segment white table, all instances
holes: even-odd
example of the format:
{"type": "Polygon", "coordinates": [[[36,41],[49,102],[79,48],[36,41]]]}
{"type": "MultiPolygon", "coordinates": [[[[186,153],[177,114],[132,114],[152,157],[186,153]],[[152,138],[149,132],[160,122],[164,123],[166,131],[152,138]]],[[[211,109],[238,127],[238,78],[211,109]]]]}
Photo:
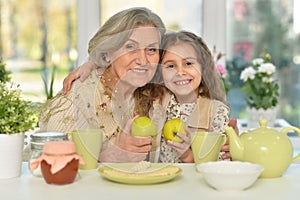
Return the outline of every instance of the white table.
{"type": "Polygon", "coordinates": [[[220,192],[208,186],[205,182],[201,174],[195,172],[195,166],[192,164],[178,164],[183,169],[183,173],[170,182],[152,185],[128,185],[111,182],[101,177],[96,170],[80,171],[80,176],[74,183],[67,185],[50,185],[45,182],[43,178],[39,178],[32,176],[28,169],[27,163],[23,163],[22,174],[19,178],[0,180],[0,195],[1,199],[14,200],[44,200],[63,199],[82,200],[95,199],[108,200],[113,199],[124,200],[128,199],[133,200],[138,199],[145,200],[168,199],[172,200],[183,199],[190,200],[188,199],[231,200],[251,200],[255,199],[274,200],[280,200],[284,199],[293,200],[299,199],[300,195],[300,164],[292,164],[281,178],[265,179],[259,179],[252,187],[240,192],[220,192]]]}

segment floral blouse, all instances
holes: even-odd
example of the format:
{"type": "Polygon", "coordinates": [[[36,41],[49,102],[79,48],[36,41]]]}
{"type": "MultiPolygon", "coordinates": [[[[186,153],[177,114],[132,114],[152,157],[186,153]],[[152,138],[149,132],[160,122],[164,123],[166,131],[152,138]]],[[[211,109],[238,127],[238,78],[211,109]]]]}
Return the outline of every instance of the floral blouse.
{"type": "MultiPolygon", "coordinates": [[[[181,118],[185,123],[188,121],[189,117],[194,110],[197,105],[196,102],[192,103],[185,103],[181,104],[177,102],[174,95],[171,95],[171,98],[167,107],[166,115],[166,119],[168,120],[174,118],[181,118]]],[[[220,102],[219,101],[219,105],[216,108],[211,111],[210,115],[212,115],[213,116],[211,121],[209,121],[209,127],[207,131],[222,133],[224,132],[223,127],[227,125],[229,121],[229,108],[224,104],[220,102]]],[[[174,149],[167,145],[166,141],[163,135],[164,134],[162,134],[160,154],[160,162],[164,162],[173,163],[181,162],[176,151],[174,149]]]]}

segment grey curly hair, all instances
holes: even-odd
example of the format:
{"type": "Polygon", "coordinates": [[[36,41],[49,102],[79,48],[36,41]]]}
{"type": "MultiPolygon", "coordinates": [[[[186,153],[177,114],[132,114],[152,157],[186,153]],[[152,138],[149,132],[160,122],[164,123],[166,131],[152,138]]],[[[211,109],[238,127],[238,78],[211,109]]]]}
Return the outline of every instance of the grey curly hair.
{"type": "Polygon", "coordinates": [[[161,37],[165,34],[165,26],[160,17],[147,8],[141,7],[134,7],[122,11],[114,15],[107,20],[100,28],[90,41],[89,44],[88,51],[90,58],[97,66],[106,68],[109,64],[105,58],[106,53],[115,51],[121,47],[127,41],[131,34],[133,29],[139,26],[148,25],[152,25],[157,28],[159,32],[161,37]]]}

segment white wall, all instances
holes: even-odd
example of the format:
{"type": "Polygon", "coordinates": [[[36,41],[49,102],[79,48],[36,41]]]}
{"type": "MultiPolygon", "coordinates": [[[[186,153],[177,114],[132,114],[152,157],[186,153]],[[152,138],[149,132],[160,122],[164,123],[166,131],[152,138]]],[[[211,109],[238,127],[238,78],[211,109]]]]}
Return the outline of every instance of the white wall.
{"type": "Polygon", "coordinates": [[[96,32],[100,26],[100,10],[101,12],[100,5],[100,0],[77,0],[78,6],[78,23],[77,27],[78,35],[78,64],[80,65],[85,62],[88,58],[88,54],[87,51],[88,47],[88,43],[90,39],[96,32]]]}

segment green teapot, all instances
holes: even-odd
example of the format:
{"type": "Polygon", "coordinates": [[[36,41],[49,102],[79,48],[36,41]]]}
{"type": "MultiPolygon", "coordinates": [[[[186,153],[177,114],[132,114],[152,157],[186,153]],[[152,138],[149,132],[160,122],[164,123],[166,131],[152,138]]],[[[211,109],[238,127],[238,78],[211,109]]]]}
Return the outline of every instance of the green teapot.
{"type": "Polygon", "coordinates": [[[281,176],[285,172],[292,162],[294,162],[300,158],[300,154],[293,158],[293,147],[291,142],[288,136],[287,137],[287,132],[292,130],[297,132],[300,136],[300,129],[292,126],[283,128],[280,132],[275,129],[267,127],[267,120],[263,119],[259,121],[260,128],[249,130],[243,133],[238,136],[232,127],[226,127],[225,130],[227,134],[229,139],[230,153],[233,160],[249,162],[260,164],[264,167],[264,170],[260,176],[262,178],[273,178],[281,176]]]}

